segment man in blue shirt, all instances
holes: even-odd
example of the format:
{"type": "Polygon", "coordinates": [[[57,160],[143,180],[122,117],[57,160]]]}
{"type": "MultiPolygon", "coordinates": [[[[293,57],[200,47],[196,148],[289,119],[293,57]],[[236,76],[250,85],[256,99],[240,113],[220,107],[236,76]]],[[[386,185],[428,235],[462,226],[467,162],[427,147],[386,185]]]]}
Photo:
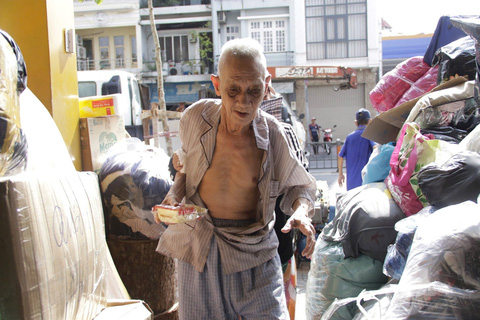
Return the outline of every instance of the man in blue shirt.
{"type": "Polygon", "coordinates": [[[345,177],[343,173],[343,160],[346,159],[347,182],[346,186],[347,191],[362,185],[362,179],[361,172],[363,168],[368,162],[370,156],[373,150],[374,142],[361,136],[366,127],[371,120],[370,112],[366,109],[361,108],[356,114],[356,122],[357,129],[348,135],[342,148],[338,156],[338,173],[339,171],[338,182],[341,187],[345,181],[345,177]]]}

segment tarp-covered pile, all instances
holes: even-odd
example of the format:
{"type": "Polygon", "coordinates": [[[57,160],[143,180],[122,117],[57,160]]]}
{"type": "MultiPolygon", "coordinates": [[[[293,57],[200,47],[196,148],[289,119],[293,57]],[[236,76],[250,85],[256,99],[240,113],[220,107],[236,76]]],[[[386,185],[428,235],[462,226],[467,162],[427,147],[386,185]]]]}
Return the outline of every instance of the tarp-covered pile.
{"type": "MultiPolygon", "coordinates": [[[[409,59],[384,76],[369,96],[383,121],[374,121],[368,126],[387,125],[388,130],[396,132],[396,139],[385,140],[383,128],[367,128],[369,138],[381,144],[375,151],[363,171],[364,185],[346,192],[338,198],[335,218],[324,228],[317,243],[307,282],[307,315],[311,319],[477,319],[480,309],[480,209],[478,204],[480,189],[480,103],[479,95],[480,37],[480,16],[442,18],[436,30],[443,30],[446,21],[456,27],[457,32],[449,34],[449,41],[436,49],[430,57],[416,57],[409,59]],[[429,78],[429,86],[419,83],[422,77],[429,78]],[[393,113],[398,108],[407,114],[393,113]],[[382,264],[382,271],[375,267],[382,264]]],[[[438,33],[432,46],[438,46],[442,37],[438,33]]]]}

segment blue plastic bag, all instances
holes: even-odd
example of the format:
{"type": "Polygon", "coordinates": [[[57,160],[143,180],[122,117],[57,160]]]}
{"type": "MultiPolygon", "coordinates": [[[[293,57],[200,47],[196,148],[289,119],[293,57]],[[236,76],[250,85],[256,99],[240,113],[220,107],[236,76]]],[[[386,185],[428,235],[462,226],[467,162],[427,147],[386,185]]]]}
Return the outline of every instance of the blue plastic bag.
{"type": "Polygon", "coordinates": [[[371,158],[365,167],[365,173],[362,184],[364,185],[370,183],[376,182],[380,182],[385,180],[389,173],[391,168],[389,162],[394,149],[394,142],[389,142],[389,143],[379,146],[379,150],[377,156],[371,158]]]}

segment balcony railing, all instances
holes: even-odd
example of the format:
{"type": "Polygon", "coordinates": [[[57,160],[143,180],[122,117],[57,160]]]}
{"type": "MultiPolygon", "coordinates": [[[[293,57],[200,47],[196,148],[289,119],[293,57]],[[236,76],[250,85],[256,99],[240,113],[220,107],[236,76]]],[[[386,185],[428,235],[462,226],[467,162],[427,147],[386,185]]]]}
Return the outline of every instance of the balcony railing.
{"type": "MultiPolygon", "coordinates": [[[[282,52],[266,52],[264,53],[267,61],[267,66],[271,67],[280,66],[293,66],[295,62],[294,57],[294,52],[292,51],[286,51],[282,52]]],[[[215,60],[215,64],[218,65],[218,60],[219,56],[216,56],[215,60]]]]}
{"type": "MultiPolygon", "coordinates": [[[[163,63],[162,71],[165,76],[173,76],[203,74],[209,74],[213,73],[213,66],[210,67],[205,65],[201,60],[188,60],[190,61],[178,62],[176,63],[171,61],[163,63]]],[[[157,70],[155,61],[144,61],[142,71],[147,72],[154,72],[157,70]]]]}
{"type": "Polygon", "coordinates": [[[121,69],[134,69],[138,67],[137,59],[98,59],[94,60],[86,59],[78,59],[77,62],[77,71],[96,70],[121,69]]]}
{"type": "MultiPolygon", "coordinates": [[[[168,1],[162,0],[153,0],[153,7],[165,7],[178,6],[199,5],[207,5],[211,4],[211,0],[166,0],[168,1]]],[[[148,0],[140,0],[140,8],[148,8],[148,0]]]]}

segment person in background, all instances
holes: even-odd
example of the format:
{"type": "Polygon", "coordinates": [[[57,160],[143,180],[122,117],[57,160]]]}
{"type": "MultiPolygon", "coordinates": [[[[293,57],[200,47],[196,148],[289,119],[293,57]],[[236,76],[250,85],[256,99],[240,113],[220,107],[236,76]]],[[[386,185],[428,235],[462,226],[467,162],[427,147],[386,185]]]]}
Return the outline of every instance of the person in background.
{"type": "Polygon", "coordinates": [[[318,150],[319,134],[320,128],[318,124],[316,124],[316,118],[314,117],[311,118],[311,123],[309,124],[310,138],[311,142],[313,143],[312,147],[315,155],[318,154],[318,150]]]}
{"type": "Polygon", "coordinates": [[[343,162],[346,158],[346,189],[347,191],[362,185],[362,179],[361,172],[363,168],[367,163],[375,145],[373,141],[367,139],[361,136],[366,127],[371,120],[370,112],[366,109],[362,108],[357,111],[355,123],[357,127],[355,131],[350,133],[347,137],[343,146],[338,156],[338,182],[340,187],[344,185],[345,179],[343,172],[343,162]]]}
{"type": "MultiPolygon", "coordinates": [[[[275,222],[274,229],[279,241],[279,245],[277,250],[279,254],[282,266],[285,294],[287,307],[291,320],[295,320],[296,304],[296,288],[297,280],[296,276],[297,272],[296,263],[294,255],[295,250],[294,241],[294,235],[293,230],[286,233],[281,231],[290,217],[284,213],[280,207],[281,202],[283,198],[283,193],[276,199],[275,212],[275,222]]],[[[298,139],[292,126],[288,123],[282,122],[282,115],[283,97],[275,92],[274,88],[269,84],[265,98],[260,107],[260,109],[276,117],[281,123],[284,129],[285,134],[290,149],[308,172],[308,161],[301,147],[298,139]]]]}
{"type": "Polygon", "coordinates": [[[176,172],[174,183],[162,204],[178,206],[182,201],[208,208],[208,214],[201,219],[190,222],[169,225],[160,238],[156,252],[178,259],[179,319],[248,319],[253,318],[276,319],[288,319],[280,258],[277,251],[278,240],[274,230],[275,217],[274,213],[276,198],[283,193],[280,209],[290,216],[281,232],[288,232],[297,227],[307,238],[307,244],[302,254],[310,258],[315,248],[315,230],[312,221],[317,181],[305,169],[290,149],[282,125],[273,117],[258,109],[266,94],[270,76],[266,69],[266,61],[261,45],[253,39],[236,39],[227,42],[222,48],[218,65],[218,75],[211,76],[215,91],[222,99],[206,99],[198,101],[185,110],[180,121],[180,136],[183,161],[181,165],[184,173],[176,172]]]}

